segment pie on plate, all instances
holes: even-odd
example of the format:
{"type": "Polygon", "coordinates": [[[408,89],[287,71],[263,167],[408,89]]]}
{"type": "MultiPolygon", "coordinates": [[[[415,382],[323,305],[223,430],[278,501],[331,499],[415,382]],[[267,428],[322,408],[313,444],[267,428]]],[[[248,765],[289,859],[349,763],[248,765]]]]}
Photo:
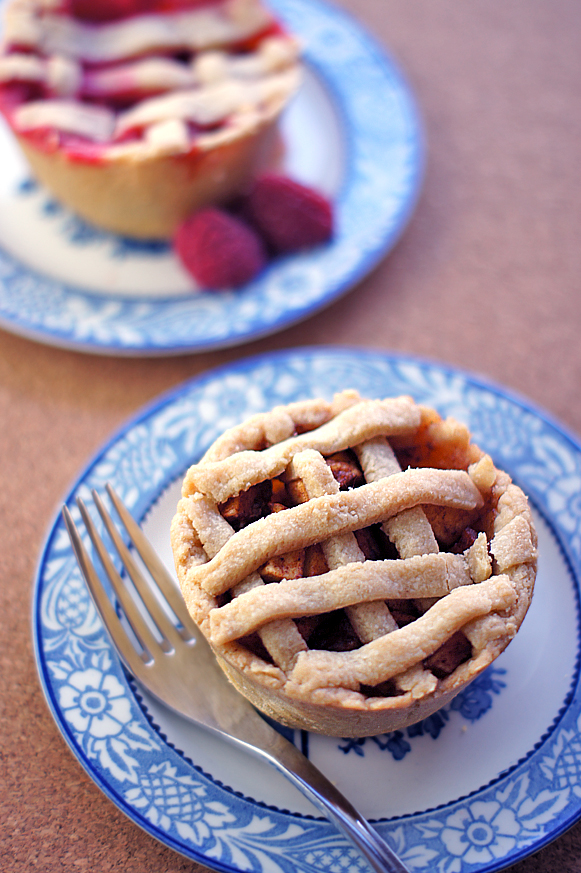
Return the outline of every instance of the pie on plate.
{"type": "Polygon", "coordinates": [[[170,238],[186,216],[204,205],[223,203],[242,192],[256,174],[278,151],[276,121],[300,84],[299,43],[281,25],[260,0],[11,0],[4,13],[3,45],[0,57],[0,107],[36,177],[63,203],[91,223],[119,234],[144,238],[170,238]]]}
{"type": "Polygon", "coordinates": [[[521,626],[533,594],[537,561],[537,539],[526,496],[472,441],[467,428],[406,396],[370,401],[347,389],[332,400],[306,400],[261,413],[225,432],[187,472],[170,534],[177,572],[187,608],[211,644],[224,671],[237,688],[263,713],[287,726],[335,736],[354,737],[386,733],[420,721],[450,701],[504,650],[521,626]]]}

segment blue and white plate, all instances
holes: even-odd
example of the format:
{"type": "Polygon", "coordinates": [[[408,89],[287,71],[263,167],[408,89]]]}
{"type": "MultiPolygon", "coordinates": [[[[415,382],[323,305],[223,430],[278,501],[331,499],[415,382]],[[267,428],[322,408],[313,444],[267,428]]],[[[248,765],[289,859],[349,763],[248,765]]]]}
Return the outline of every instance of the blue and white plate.
{"type": "Polygon", "coordinates": [[[256,280],[238,290],[210,293],[199,290],[166,244],[146,244],[97,231],[63,208],[31,180],[9,129],[0,125],[0,327],[49,344],[97,353],[120,355],[180,354],[236,345],[282,329],[315,313],[352,287],[390,250],[403,230],[415,204],[423,169],[423,140],[414,101],[398,70],[370,35],[345,13],[319,0],[272,0],[272,7],[304,42],[305,82],[282,121],[286,173],[325,192],[335,202],[337,231],[331,244],[273,262],[256,280]]]}
{"type": "MultiPolygon", "coordinates": [[[[169,530],[183,474],[222,430],[258,411],[307,397],[326,396],[351,385],[370,398],[405,393],[467,423],[478,442],[530,494],[540,538],[539,575],[533,603],[517,637],[498,660],[449,706],[409,730],[361,740],[342,740],[289,731],[290,738],[372,820],[411,870],[442,873],[481,873],[503,869],[547,843],[581,817],[581,701],[579,697],[579,583],[581,567],[581,445],[548,417],[503,390],[442,366],[413,359],[338,348],[300,349],[244,360],[191,381],[145,410],[110,441],[80,477],[66,500],[77,520],[76,495],[91,503],[90,490],[111,481],[171,568],[169,530]]],[[[135,690],[120,665],[99,622],[76,565],[60,516],[51,530],[38,570],[34,607],[36,657],[43,687],[59,729],[84,768],[117,807],[154,837],[193,860],[227,873],[353,873],[367,869],[356,851],[281,775],[210,737],[135,690]]]]}

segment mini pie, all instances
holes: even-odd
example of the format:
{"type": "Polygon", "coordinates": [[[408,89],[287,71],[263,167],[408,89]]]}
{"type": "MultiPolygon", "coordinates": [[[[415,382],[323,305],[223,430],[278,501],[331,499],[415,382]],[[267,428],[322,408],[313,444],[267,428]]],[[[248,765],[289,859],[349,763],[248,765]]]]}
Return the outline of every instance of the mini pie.
{"type": "Polygon", "coordinates": [[[363,736],[389,732],[422,720],[451,700],[503,651],[520,627],[530,603],[536,574],[537,540],[526,496],[471,440],[467,427],[405,397],[366,401],[353,391],[344,391],[333,399],[298,402],[254,417],[222,435],[186,474],[171,534],[177,573],[187,608],[211,644],[224,671],[237,688],[261,711],[285,725],[335,736],[363,736]]]}
{"type": "Polygon", "coordinates": [[[35,176],[62,202],[90,222],[114,232],[140,238],[169,238],[187,215],[204,206],[222,203],[241,193],[277,150],[276,121],[299,84],[298,43],[274,18],[260,0],[11,0],[4,15],[3,45],[0,57],[0,109],[13,131],[35,176]]]}

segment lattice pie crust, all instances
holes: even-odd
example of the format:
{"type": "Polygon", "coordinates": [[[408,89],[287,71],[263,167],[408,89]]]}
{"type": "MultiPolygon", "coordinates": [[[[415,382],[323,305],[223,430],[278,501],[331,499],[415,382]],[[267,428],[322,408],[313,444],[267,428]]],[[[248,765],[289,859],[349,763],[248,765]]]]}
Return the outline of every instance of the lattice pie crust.
{"type": "Polygon", "coordinates": [[[171,534],[177,572],[187,607],[211,644],[226,675],[260,710],[285,725],[337,736],[362,736],[388,732],[419,721],[448,702],[503,651],[520,627],[531,600],[536,573],[537,541],[526,496],[471,440],[466,427],[404,397],[369,401],[347,390],[330,401],[314,400],[278,407],[226,432],[186,474],[171,534]]]}

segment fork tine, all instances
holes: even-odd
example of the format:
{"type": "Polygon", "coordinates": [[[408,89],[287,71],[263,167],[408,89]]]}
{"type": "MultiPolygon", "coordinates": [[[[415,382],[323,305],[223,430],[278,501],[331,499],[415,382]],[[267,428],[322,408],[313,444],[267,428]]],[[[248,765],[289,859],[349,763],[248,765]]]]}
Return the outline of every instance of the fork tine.
{"type": "Polygon", "coordinates": [[[76,559],[78,563],[96,608],[111,639],[127,668],[134,674],[142,672],[144,661],[131,642],[107,594],[83,544],[82,540],[68,507],[64,505],[62,509],[63,517],[76,559]]]}
{"type": "MultiPolygon", "coordinates": [[[[142,615],[136,602],[121,578],[115,567],[83,501],[77,497],[77,503],[84,523],[115,594],[121,605],[122,609],[139,641],[144,649],[154,660],[160,657],[163,652],[163,648],[155,637],[142,615]]],[[[141,658],[142,663],[146,663],[145,659],[141,658]]],[[[111,607],[113,614],[116,611],[111,607]]]]}
{"type": "Polygon", "coordinates": [[[172,577],[168,570],[139,526],[111,485],[107,483],[105,487],[110,498],[130,538],[132,543],[182,627],[190,632],[191,636],[197,636],[198,632],[172,577]]]}
{"type": "MultiPolygon", "coordinates": [[[[149,615],[157,627],[164,639],[173,648],[183,642],[182,637],[174,624],[161,606],[159,599],[155,596],[149,583],[138,567],[99,495],[95,490],[92,495],[96,506],[126,570],[130,577],[149,615]]],[[[136,608],[132,600],[133,607],[136,608]]]]}

